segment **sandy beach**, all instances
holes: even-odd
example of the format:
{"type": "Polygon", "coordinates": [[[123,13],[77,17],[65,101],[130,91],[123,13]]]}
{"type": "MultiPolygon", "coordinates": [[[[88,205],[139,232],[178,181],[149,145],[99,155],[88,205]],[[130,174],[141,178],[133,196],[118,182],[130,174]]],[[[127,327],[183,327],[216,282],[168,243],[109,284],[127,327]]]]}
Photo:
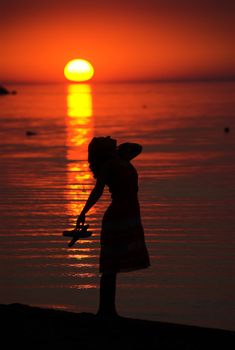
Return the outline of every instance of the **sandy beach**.
{"type": "Polygon", "coordinates": [[[233,348],[233,343],[235,346],[235,332],[223,330],[183,325],[142,320],[121,317],[118,319],[108,320],[100,319],[96,315],[89,313],[75,313],[51,309],[46,309],[19,304],[11,304],[7,305],[0,305],[2,324],[2,332],[4,340],[9,344],[16,342],[18,346],[30,346],[41,349],[61,347],[76,346],[82,347],[82,349],[101,348],[119,349],[124,347],[130,349],[142,348],[155,349],[174,349],[178,347],[181,349],[201,349],[212,348],[216,346],[221,349],[233,348]]]}

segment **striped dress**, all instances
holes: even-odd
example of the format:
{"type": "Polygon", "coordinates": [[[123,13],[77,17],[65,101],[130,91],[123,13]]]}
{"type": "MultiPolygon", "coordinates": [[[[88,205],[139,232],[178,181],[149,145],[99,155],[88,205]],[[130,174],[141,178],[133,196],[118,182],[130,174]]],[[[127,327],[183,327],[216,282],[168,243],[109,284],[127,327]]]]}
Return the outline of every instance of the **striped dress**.
{"type": "Polygon", "coordinates": [[[146,268],[150,265],[149,257],[145,242],[143,226],[141,222],[139,202],[138,201],[138,177],[137,172],[132,164],[128,161],[118,157],[109,161],[106,167],[106,183],[111,193],[112,201],[105,213],[102,221],[101,238],[100,267],[100,272],[118,272],[131,271],[146,268]]]}

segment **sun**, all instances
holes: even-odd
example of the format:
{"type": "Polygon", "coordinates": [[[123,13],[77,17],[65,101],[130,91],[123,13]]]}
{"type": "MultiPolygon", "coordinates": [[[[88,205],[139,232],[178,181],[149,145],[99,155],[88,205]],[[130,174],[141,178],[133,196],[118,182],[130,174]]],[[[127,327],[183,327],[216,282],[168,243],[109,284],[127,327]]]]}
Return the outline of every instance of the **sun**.
{"type": "Polygon", "coordinates": [[[94,69],[91,63],[88,61],[84,59],[75,59],[71,60],[65,65],[64,70],[64,74],[66,78],[70,81],[77,82],[82,82],[90,80],[93,77],[94,73],[94,69]]]}

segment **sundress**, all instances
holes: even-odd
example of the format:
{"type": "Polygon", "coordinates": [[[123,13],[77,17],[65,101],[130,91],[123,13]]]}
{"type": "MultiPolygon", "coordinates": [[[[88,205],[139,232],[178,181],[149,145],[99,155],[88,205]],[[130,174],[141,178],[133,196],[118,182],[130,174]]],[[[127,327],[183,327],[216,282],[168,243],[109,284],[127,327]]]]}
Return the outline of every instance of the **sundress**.
{"type": "Polygon", "coordinates": [[[100,266],[100,272],[118,272],[131,271],[146,268],[150,265],[149,255],[147,249],[144,236],[144,230],[141,222],[140,209],[138,198],[138,175],[136,170],[130,162],[117,157],[109,162],[106,172],[106,183],[111,193],[112,201],[105,213],[102,220],[101,239],[100,266]]]}

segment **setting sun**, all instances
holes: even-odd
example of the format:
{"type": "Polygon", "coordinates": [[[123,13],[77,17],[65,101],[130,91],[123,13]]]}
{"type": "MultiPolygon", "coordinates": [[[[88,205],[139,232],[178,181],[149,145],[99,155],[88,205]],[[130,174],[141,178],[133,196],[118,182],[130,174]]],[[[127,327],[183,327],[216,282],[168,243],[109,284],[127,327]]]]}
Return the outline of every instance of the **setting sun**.
{"type": "Polygon", "coordinates": [[[64,69],[64,74],[66,78],[70,81],[77,82],[82,82],[90,80],[93,76],[94,74],[94,69],[90,62],[86,60],[82,59],[73,59],[67,63],[64,69]]]}

